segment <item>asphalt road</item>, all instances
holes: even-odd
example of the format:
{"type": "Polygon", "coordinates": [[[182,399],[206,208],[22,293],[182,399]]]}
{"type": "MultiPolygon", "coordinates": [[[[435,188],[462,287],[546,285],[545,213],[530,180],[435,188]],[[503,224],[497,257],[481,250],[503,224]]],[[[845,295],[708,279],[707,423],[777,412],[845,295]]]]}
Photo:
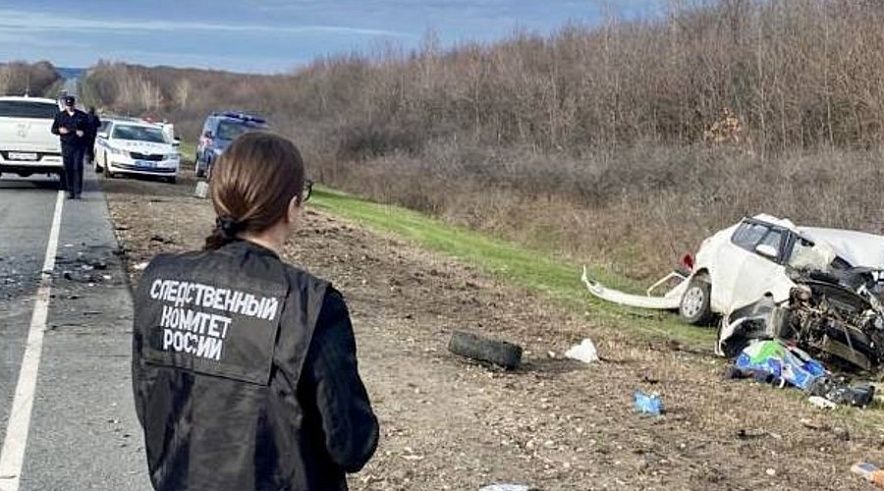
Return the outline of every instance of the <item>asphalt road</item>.
{"type": "Polygon", "coordinates": [[[150,490],[140,429],[134,412],[130,382],[131,300],[108,213],[106,201],[95,178],[89,172],[81,201],[62,200],[54,269],[42,275],[58,200],[56,181],[48,178],[14,179],[4,176],[0,180],[0,450],[0,491],[61,490],[150,490]],[[42,305],[49,305],[45,323],[39,322],[42,305]],[[26,383],[34,368],[36,384],[26,383]],[[42,339],[42,349],[36,349],[34,339],[42,339]],[[14,456],[23,449],[20,465],[14,456]],[[22,408],[31,408],[28,419],[22,408]]]}

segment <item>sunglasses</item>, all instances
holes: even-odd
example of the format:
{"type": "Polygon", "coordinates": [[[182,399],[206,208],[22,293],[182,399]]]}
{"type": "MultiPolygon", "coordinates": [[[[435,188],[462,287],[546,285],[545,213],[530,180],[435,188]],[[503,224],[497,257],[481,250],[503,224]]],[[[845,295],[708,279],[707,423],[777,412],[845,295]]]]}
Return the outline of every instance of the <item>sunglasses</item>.
{"type": "Polygon", "coordinates": [[[303,189],[301,202],[303,203],[309,200],[312,194],[313,187],[314,185],[314,181],[307,179],[304,184],[304,188],[303,189]]]}

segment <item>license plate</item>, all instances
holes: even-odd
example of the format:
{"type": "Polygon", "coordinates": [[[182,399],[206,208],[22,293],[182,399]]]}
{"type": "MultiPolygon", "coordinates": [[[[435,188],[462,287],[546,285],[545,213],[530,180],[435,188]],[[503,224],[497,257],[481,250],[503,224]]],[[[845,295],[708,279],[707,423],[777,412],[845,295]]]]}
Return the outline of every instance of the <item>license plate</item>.
{"type": "Polygon", "coordinates": [[[152,169],[156,167],[156,163],[152,161],[136,161],[136,165],[137,167],[141,167],[149,169],[152,169]]]}
{"type": "Polygon", "coordinates": [[[38,158],[38,154],[34,153],[9,152],[8,157],[9,155],[9,160],[26,161],[36,161],[38,158]]]}

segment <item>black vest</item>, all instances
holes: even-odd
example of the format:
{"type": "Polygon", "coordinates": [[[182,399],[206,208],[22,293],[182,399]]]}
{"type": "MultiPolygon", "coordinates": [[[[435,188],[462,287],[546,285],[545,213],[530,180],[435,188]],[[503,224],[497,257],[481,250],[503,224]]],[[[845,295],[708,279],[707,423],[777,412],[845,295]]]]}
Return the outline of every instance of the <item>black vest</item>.
{"type": "Polygon", "coordinates": [[[159,490],[346,490],[344,471],[332,463],[325,452],[322,434],[310,425],[297,388],[329,283],[282,262],[273,252],[252,243],[237,241],[216,251],[157,256],[146,269],[135,293],[135,318],[133,348],[133,381],[138,415],[144,429],[148,462],[154,487],[159,490]]]}

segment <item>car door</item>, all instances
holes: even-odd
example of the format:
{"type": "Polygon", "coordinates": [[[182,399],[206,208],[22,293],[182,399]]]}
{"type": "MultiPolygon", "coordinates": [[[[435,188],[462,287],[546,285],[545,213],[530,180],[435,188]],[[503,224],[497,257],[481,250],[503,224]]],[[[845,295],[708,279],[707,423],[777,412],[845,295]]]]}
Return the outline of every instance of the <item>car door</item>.
{"type": "Polygon", "coordinates": [[[197,149],[197,160],[205,161],[206,157],[206,153],[209,140],[206,136],[207,133],[213,131],[212,124],[216,119],[210,117],[206,121],[203,127],[199,137],[197,149]]]}
{"type": "Polygon", "coordinates": [[[731,303],[727,311],[731,311],[759,300],[766,294],[775,292],[779,295],[783,287],[784,281],[788,282],[783,263],[786,246],[789,242],[789,231],[779,227],[756,222],[751,224],[753,233],[742,236],[736,245],[745,251],[736,267],[737,272],[734,279],[731,303]],[[768,257],[758,252],[758,245],[768,245],[776,252],[776,256],[768,257]]]}

